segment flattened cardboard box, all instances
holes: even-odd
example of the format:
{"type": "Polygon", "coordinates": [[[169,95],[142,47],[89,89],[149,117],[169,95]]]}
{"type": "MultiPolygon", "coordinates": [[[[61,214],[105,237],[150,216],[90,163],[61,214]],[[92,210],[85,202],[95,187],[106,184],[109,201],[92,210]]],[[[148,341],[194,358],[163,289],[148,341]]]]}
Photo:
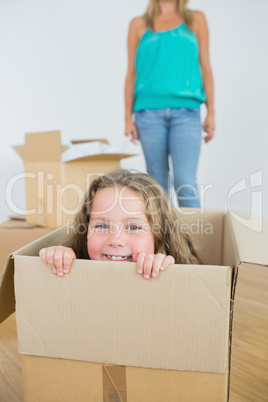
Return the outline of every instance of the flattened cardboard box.
{"type": "MultiPolygon", "coordinates": [[[[13,146],[14,150],[19,154],[24,161],[25,171],[25,177],[27,216],[27,224],[43,226],[53,228],[57,228],[65,224],[74,217],[77,212],[84,197],[84,193],[90,181],[95,174],[102,174],[119,167],[121,159],[130,157],[135,155],[126,152],[118,153],[102,153],[91,155],[78,157],[75,159],[62,162],[61,157],[62,152],[67,151],[68,147],[61,145],[61,135],[60,131],[55,131],[51,132],[44,132],[25,134],[25,146],[13,146]]],[[[74,146],[92,142],[92,140],[79,141],[73,141],[74,146]]],[[[108,144],[107,140],[101,139],[95,141],[108,144]]]]}
{"type": "MultiPolygon", "coordinates": [[[[61,243],[65,227],[14,253],[15,264],[16,303],[19,349],[23,356],[25,401],[44,400],[135,401],[228,401],[230,310],[230,299],[234,298],[235,279],[231,287],[232,265],[241,265],[239,254],[243,248],[237,246],[236,235],[237,231],[229,215],[219,212],[209,212],[204,214],[184,217],[192,231],[194,225],[205,225],[209,224],[213,230],[197,236],[202,249],[207,251],[208,261],[214,265],[194,266],[174,265],[156,279],[147,281],[135,273],[135,263],[120,263],[79,260],[74,262],[71,273],[63,278],[56,278],[37,256],[41,247],[61,243]]],[[[264,265],[264,255],[258,254],[255,263],[264,265]]],[[[6,274],[14,268],[11,258],[6,267],[6,274]]],[[[247,240],[252,241],[252,233],[248,233],[247,240]]],[[[258,239],[262,242],[262,234],[256,234],[258,239]]]]}

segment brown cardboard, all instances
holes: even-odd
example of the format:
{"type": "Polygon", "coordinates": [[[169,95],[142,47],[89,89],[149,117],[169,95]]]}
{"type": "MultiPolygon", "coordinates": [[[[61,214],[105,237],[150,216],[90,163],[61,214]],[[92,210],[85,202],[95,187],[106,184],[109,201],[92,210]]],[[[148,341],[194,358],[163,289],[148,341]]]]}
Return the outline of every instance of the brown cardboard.
{"type": "MultiPolygon", "coordinates": [[[[0,277],[2,276],[7,258],[14,250],[18,249],[52,231],[50,229],[28,225],[23,219],[10,219],[0,225],[0,277]]],[[[1,287],[7,291],[0,293],[0,304],[5,304],[8,298],[11,300],[10,309],[2,310],[3,315],[0,314],[0,322],[9,316],[10,312],[15,310],[14,289],[14,272],[11,271],[7,273],[7,275],[3,276],[0,282],[1,287]],[[5,283],[9,283],[7,287],[4,287],[5,283]]]]}
{"type": "Polygon", "coordinates": [[[108,140],[107,139],[103,139],[97,138],[99,139],[91,139],[83,140],[85,139],[81,140],[72,140],[71,143],[75,145],[76,144],[86,143],[96,141],[98,141],[105,144],[109,144],[108,140]]]}
{"type": "Polygon", "coordinates": [[[264,395],[267,395],[268,385],[267,369],[268,345],[267,338],[264,330],[268,328],[268,294],[267,290],[268,270],[268,220],[246,214],[239,213],[238,219],[233,219],[230,213],[225,221],[225,244],[229,246],[224,255],[224,263],[227,264],[234,259],[237,263],[237,270],[235,274],[237,277],[237,285],[235,291],[234,308],[233,306],[234,316],[233,324],[231,328],[233,341],[232,347],[231,372],[232,370],[232,361],[235,368],[234,373],[242,376],[241,383],[245,384],[239,395],[243,400],[247,400],[247,392],[249,384],[255,384],[254,392],[255,400],[264,400],[264,395]],[[262,336],[255,339],[254,334],[261,334],[262,336]],[[250,282],[246,285],[245,278],[250,278],[250,282]],[[240,373],[238,366],[242,368],[240,373]]]}
{"type": "Polygon", "coordinates": [[[72,360],[56,359],[33,356],[22,355],[23,382],[24,384],[24,401],[27,402],[57,402],[61,401],[68,402],[72,402],[76,401],[83,402],[103,402],[103,392],[102,369],[102,365],[86,362],[72,360]]]}
{"type": "MultiPolygon", "coordinates": [[[[15,311],[15,302],[14,279],[14,261],[11,253],[8,258],[5,264],[0,281],[0,323],[6,319],[10,315],[15,311]]],[[[49,233],[51,229],[45,228],[36,228],[36,231],[32,233],[33,239],[37,239],[41,236],[40,231],[43,235],[40,240],[34,240],[34,244],[41,248],[44,240],[44,233],[48,233],[45,237],[47,236],[48,238],[46,242],[47,245],[51,245],[55,244],[54,239],[54,233],[49,233]]],[[[9,240],[9,244],[12,244],[13,238],[18,241],[19,241],[20,245],[24,243],[24,238],[30,240],[28,236],[28,230],[30,235],[32,229],[22,230],[17,230],[10,232],[9,240]]],[[[24,253],[31,250],[31,243],[21,248],[16,251],[16,254],[19,254],[20,252],[24,253]]],[[[31,228],[31,226],[24,223],[25,226],[31,228]]],[[[11,227],[14,223],[10,223],[11,227]]],[[[7,249],[11,246],[7,245],[7,249]]],[[[15,245],[15,241],[13,244],[15,245]]]]}
{"type": "MultiPolygon", "coordinates": [[[[184,217],[185,230],[195,231],[195,239],[203,247],[211,265],[195,266],[174,265],[156,279],[146,281],[135,273],[135,264],[76,260],[70,273],[62,278],[55,277],[37,256],[40,247],[61,243],[65,228],[60,229],[14,253],[15,262],[16,300],[19,348],[23,356],[25,401],[56,400],[79,400],[102,401],[111,399],[133,401],[227,401],[230,369],[228,364],[231,338],[229,331],[232,327],[233,301],[238,269],[242,271],[245,264],[253,270],[257,265],[262,269],[267,269],[266,249],[258,248],[258,257],[251,254],[251,261],[255,258],[256,264],[246,260],[247,255],[246,248],[252,247],[252,240],[264,245],[268,232],[268,224],[264,220],[262,232],[256,234],[240,227],[232,216],[218,211],[209,211],[204,215],[201,211],[184,217]],[[233,285],[231,289],[232,266],[235,266],[233,285]],[[238,238],[240,232],[244,239],[238,238]]],[[[11,274],[14,260],[10,258],[6,265],[4,277],[11,274]]],[[[256,314],[256,327],[268,319],[256,314]]],[[[0,305],[0,311],[7,309],[9,305],[0,305]]]]}
{"type": "MultiPolygon", "coordinates": [[[[27,205],[27,223],[29,224],[55,228],[59,227],[66,223],[73,218],[78,211],[81,203],[84,197],[84,193],[90,181],[94,175],[104,173],[119,167],[121,159],[133,156],[133,154],[123,153],[102,153],[82,157],[66,162],[61,162],[61,153],[69,147],[61,145],[61,135],[60,131],[32,133],[25,135],[25,146],[13,146],[14,150],[23,158],[25,167],[26,207],[27,205]]],[[[79,140],[73,142],[74,146],[78,144],[91,142],[94,140],[79,140]]],[[[108,141],[101,138],[99,142],[107,145],[108,141]]]]}
{"type": "Polygon", "coordinates": [[[106,401],[135,402],[143,402],[147,401],[162,402],[186,401],[191,402],[218,402],[227,400],[227,388],[228,378],[225,374],[154,369],[106,365],[98,363],[33,356],[22,355],[22,361],[24,384],[24,400],[28,402],[56,402],[60,401],[69,402],[76,400],[80,402],[101,402],[106,401]],[[108,382],[106,375],[109,377],[108,382]]]}
{"type": "Polygon", "coordinates": [[[171,267],[154,281],[145,281],[142,276],[136,274],[136,264],[78,260],[73,263],[72,272],[63,279],[54,277],[39,257],[15,255],[15,278],[16,306],[19,349],[20,353],[121,365],[167,369],[225,373],[226,369],[227,353],[228,347],[231,271],[228,267],[178,265],[171,267]],[[35,290],[34,294],[27,291],[29,287],[35,290]],[[81,319],[84,327],[81,332],[81,319]],[[141,341],[141,327],[143,332],[141,341]],[[66,308],[69,304],[71,309],[66,308]]]}
{"type": "Polygon", "coordinates": [[[18,219],[14,217],[14,218],[4,222],[0,224],[0,275],[1,277],[8,256],[9,254],[42,236],[51,232],[51,229],[34,226],[27,224],[23,218],[18,219]]]}

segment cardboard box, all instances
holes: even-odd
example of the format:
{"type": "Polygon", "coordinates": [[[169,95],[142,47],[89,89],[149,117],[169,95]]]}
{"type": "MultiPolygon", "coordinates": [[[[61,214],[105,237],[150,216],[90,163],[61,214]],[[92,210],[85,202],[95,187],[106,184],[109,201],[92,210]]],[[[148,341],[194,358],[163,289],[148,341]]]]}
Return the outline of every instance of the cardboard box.
{"type": "Polygon", "coordinates": [[[233,305],[238,270],[257,264],[267,271],[267,259],[266,246],[268,230],[268,222],[264,221],[262,233],[248,229],[225,212],[214,211],[200,212],[195,211],[193,215],[183,216],[183,230],[193,232],[209,265],[173,265],[155,279],[145,280],[136,273],[135,263],[108,262],[75,260],[70,273],[62,278],[55,277],[37,255],[41,247],[61,243],[67,227],[61,228],[14,253],[7,262],[0,291],[10,295],[0,307],[4,312],[14,300],[14,295],[8,290],[12,289],[14,266],[15,274],[16,309],[19,349],[23,359],[24,391],[25,401],[125,401],[130,402],[159,401],[228,401],[230,348],[231,344],[233,305]]]}
{"type": "Polygon", "coordinates": [[[44,132],[25,134],[25,146],[13,146],[14,150],[24,159],[25,173],[26,200],[27,212],[27,223],[29,224],[55,228],[59,227],[66,223],[73,218],[80,208],[80,205],[84,197],[85,190],[87,189],[91,179],[97,174],[102,174],[107,172],[120,166],[120,160],[134,155],[126,152],[122,152],[110,146],[106,140],[89,140],[73,141],[73,146],[68,149],[68,147],[61,145],[61,135],[59,130],[52,132],[44,132]],[[83,150],[89,151],[86,154],[83,150]]]}
{"type": "MultiPolygon", "coordinates": [[[[22,219],[14,218],[0,224],[0,277],[2,276],[6,261],[8,257],[14,250],[18,249],[43,236],[49,233],[53,229],[39,227],[35,226],[29,225],[22,219]]],[[[10,306],[10,311],[8,310],[5,311],[5,315],[0,318],[1,322],[5,318],[14,311],[15,305],[13,301],[13,305],[10,306]]],[[[0,293],[0,304],[5,306],[5,297],[6,297],[4,293],[0,293]]],[[[11,288],[10,291],[14,295],[14,285],[12,290],[11,288]]]]}
{"type": "Polygon", "coordinates": [[[46,228],[30,225],[26,223],[25,219],[21,218],[14,217],[0,224],[0,275],[1,277],[8,256],[12,252],[49,233],[53,230],[49,228],[46,228]]]}

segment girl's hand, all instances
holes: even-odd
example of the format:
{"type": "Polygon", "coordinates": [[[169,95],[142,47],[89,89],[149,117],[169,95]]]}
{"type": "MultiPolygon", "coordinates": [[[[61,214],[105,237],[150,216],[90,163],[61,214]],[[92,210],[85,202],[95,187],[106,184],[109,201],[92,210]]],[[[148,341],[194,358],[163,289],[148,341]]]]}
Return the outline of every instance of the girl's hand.
{"type": "Polygon", "coordinates": [[[65,273],[68,273],[70,270],[72,261],[76,259],[74,251],[70,248],[62,246],[51,246],[53,247],[44,248],[40,250],[39,255],[44,262],[50,267],[53,273],[60,277],[65,273]]]}
{"type": "Polygon", "coordinates": [[[135,145],[137,143],[138,137],[137,129],[134,122],[131,120],[126,120],[125,129],[125,135],[127,136],[131,136],[131,143],[132,141],[135,145]]]}
{"type": "Polygon", "coordinates": [[[215,126],[214,118],[214,115],[210,115],[208,114],[205,120],[203,125],[203,129],[207,134],[204,139],[207,144],[214,136],[215,126]]]}
{"type": "Polygon", "coordinates": [[[156,278],[158,275],[159,271],[163,271],[164,270],[170,265],[175,264],[175,261],[173,257],[169,255],[167,256],[161,253],[155,254],[139,253],[134,253],[133,256],[133,261],[138,263],[137,264],[137,273],[140,274],[144,274],[144,279],[148,279],[151,277],[156,278]]]}

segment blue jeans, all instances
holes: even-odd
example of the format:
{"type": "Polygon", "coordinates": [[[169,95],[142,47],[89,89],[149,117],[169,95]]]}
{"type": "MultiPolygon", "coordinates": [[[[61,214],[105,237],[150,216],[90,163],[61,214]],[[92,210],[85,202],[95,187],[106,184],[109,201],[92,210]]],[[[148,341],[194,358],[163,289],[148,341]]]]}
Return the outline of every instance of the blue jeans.
{"type": "Polygon", "coordinates": [[[179,207],[200,207],[196,177],[201,144],[201,132],[200,109],[187,109],[183,108],[173,109],[167,109],[146,109],[135,113],[135,121],[146,162],[147,172],[151,176],[168,192],[169,186],[169,156],[172,164],[174,185],[179,207]]]}

